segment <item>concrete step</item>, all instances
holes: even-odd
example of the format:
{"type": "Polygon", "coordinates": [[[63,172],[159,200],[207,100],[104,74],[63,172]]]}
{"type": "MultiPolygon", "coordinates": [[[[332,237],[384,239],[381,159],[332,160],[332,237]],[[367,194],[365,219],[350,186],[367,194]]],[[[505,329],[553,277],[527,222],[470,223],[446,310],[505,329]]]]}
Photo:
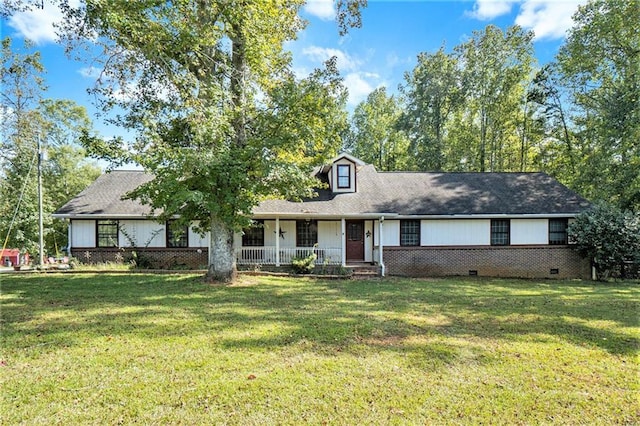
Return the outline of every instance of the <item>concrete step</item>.
{"type": "Polygon", "coordinates": [[[365,264],[361,265],[348,265],[347,268],[351,270],[353,278],[369,278],[376,277],[380,276],[380,268],[378,265],[365,264]]]}

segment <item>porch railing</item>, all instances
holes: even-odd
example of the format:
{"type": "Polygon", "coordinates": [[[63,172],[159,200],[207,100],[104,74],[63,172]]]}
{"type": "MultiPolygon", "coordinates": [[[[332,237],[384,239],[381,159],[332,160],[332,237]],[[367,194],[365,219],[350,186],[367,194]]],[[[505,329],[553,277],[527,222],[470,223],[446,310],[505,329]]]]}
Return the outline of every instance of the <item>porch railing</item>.
{"type": "MultiPolygon", "coordinates": [[[[340,265],[342,261],[342,252],[341,248],[303,247],[281,248],[279,250],[279,260],[280,264],[291,264],[293,258],[308,257],[312,252],[317,255],[316,264],[340,265]]],[[[276,264],[277,261],[276,256],[277,251],[275,247],[243,247],[238,250],[237,261],[238,265],[259,265],[276,264]]]]}

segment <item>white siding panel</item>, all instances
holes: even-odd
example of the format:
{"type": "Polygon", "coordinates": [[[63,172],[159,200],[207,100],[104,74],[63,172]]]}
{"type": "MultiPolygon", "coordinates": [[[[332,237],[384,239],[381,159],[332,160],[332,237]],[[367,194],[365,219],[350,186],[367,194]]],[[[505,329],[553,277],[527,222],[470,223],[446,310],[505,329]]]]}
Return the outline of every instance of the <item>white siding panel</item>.
{"type": "MultiPolygon", "coordinates": [[[[189,232],[188,239],[189,247],[209,247],[209,232],[205,233],[204,236],[201,235],[192,228],[194,227],[189,227],[189,232]]],[[[165,238],[166,240],[166,235],[165,238]]]]}
{"type": "Polygon", "coordinates": [[[119,235],[119,245],[122,247],[129,247],[133,246],[142,247],[165,247],[165,225],[151,220],[120,220],[119,223],[121,231],[119,235]]]}
{"type": "Polygon", "coordinates": [[[341,221],[318,221],[318,246],[322,248],[340,248],[342,235],[341,234],[341,221]]]}
{"type": "Polygon", "coordinates": [[[511,234],[511,245],[540,244],[548,244],[548,219],[512,219],[510,224],[511,234]]]}
{"type": "Polygon", "coordinates": [[[383,246],[400,246],[400,220],[385,220],[383,223],[383,236],[383,246]]]}
{"type": "MultiPolygon", "coordinates": [[[[209,232],[205,232],[204,236],[195,231],[195,229],[200,222],[196,221],[189,226],[188,233],[188,241],[189,247],[199,248],[204,247],[209,247],[209,232]]],[[[166,232],[165,234],[165,241],[166,239],[166,232]]]]}
{"type": "Polygon", "coordinates": [[[482,219],[446,219],[444,220],[425,220],[421,221],[421,246],[445,246],[468,245],[490,245],[490,220],[482,219]]]}
{"type": "MultiPolygon", "coordinates": [[[[280,247],[285,248],[291,248],[296,247],[296,221],[286,220],[288,221],[280,220],[280,230],[282,231],[283,237],[279,237],[280,239],[280,247]]],[[[273,234],[278,236],[278,233],[273,234]]],[[[274,245],[275,247],[275,240],[274,245]]]]}
{"type": "Polygon", "coordinates": [[[373,221],[366,220],[364,229],[365,235],[365,262],[369,262],[373,261],[373,238],[371,237],[375,234],[373,227],[373,221]]]}
{"type": "Polygon", "coordinates": [[[73,248],[90,247],[96,247],[96,224],[95,220],[72,220],[71,223],[72,230],[71,234],[71,245],[73,248]]]}
{"type": "Polygon", "coordinates": [[[264,220],[264,246],[275,247],[277,234],[275,224],[275,220],[264,220]]]}

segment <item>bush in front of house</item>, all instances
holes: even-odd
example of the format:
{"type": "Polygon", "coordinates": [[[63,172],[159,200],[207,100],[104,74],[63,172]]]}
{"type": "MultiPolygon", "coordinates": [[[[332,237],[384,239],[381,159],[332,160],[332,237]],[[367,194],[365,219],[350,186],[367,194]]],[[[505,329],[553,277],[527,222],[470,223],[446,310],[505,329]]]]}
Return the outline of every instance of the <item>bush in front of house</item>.
{"type": "Polygon", "coordinates": [[[296,257],[292,259],[292,267],[294,272],[298,274],[310,274],[315,267],[315,262],[318,256],[314,253],[310,253],[307,257],[296,257]]]}
{"type": "Polygon", "coordinates": [[[640,262],[640,214],[628,211],[624,211],[612,205],[602,203],[596,205],[591,209],[578,215],[568,229],[570,242],[575,243],[575,248],[582,257],[590,259],[596,270],[597,280],[603,280],[609,278],[614,270],[621,267],[624,272],[623,265],[628,262],[636,263],[640,262]]]}

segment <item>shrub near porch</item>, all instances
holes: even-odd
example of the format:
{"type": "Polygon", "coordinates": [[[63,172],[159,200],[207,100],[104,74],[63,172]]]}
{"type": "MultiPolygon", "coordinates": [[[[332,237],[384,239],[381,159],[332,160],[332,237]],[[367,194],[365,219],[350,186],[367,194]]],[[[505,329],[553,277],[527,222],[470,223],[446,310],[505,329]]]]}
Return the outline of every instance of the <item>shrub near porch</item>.
{"type": "Polygon", "coordinates": [[[267,277],[245,277],[231,286],[209,286],[196,275],[54,275],[2,276],[1,415],[4,423],[93,423],[280,424],[319,423],[336,424],[375,423],[630,424],[639,423],[637,357],[639,338],[638,309],[640,304],[637,283],[608,284],[574,281],[520,281],[467,279],[331,281],[267,277]]]}

